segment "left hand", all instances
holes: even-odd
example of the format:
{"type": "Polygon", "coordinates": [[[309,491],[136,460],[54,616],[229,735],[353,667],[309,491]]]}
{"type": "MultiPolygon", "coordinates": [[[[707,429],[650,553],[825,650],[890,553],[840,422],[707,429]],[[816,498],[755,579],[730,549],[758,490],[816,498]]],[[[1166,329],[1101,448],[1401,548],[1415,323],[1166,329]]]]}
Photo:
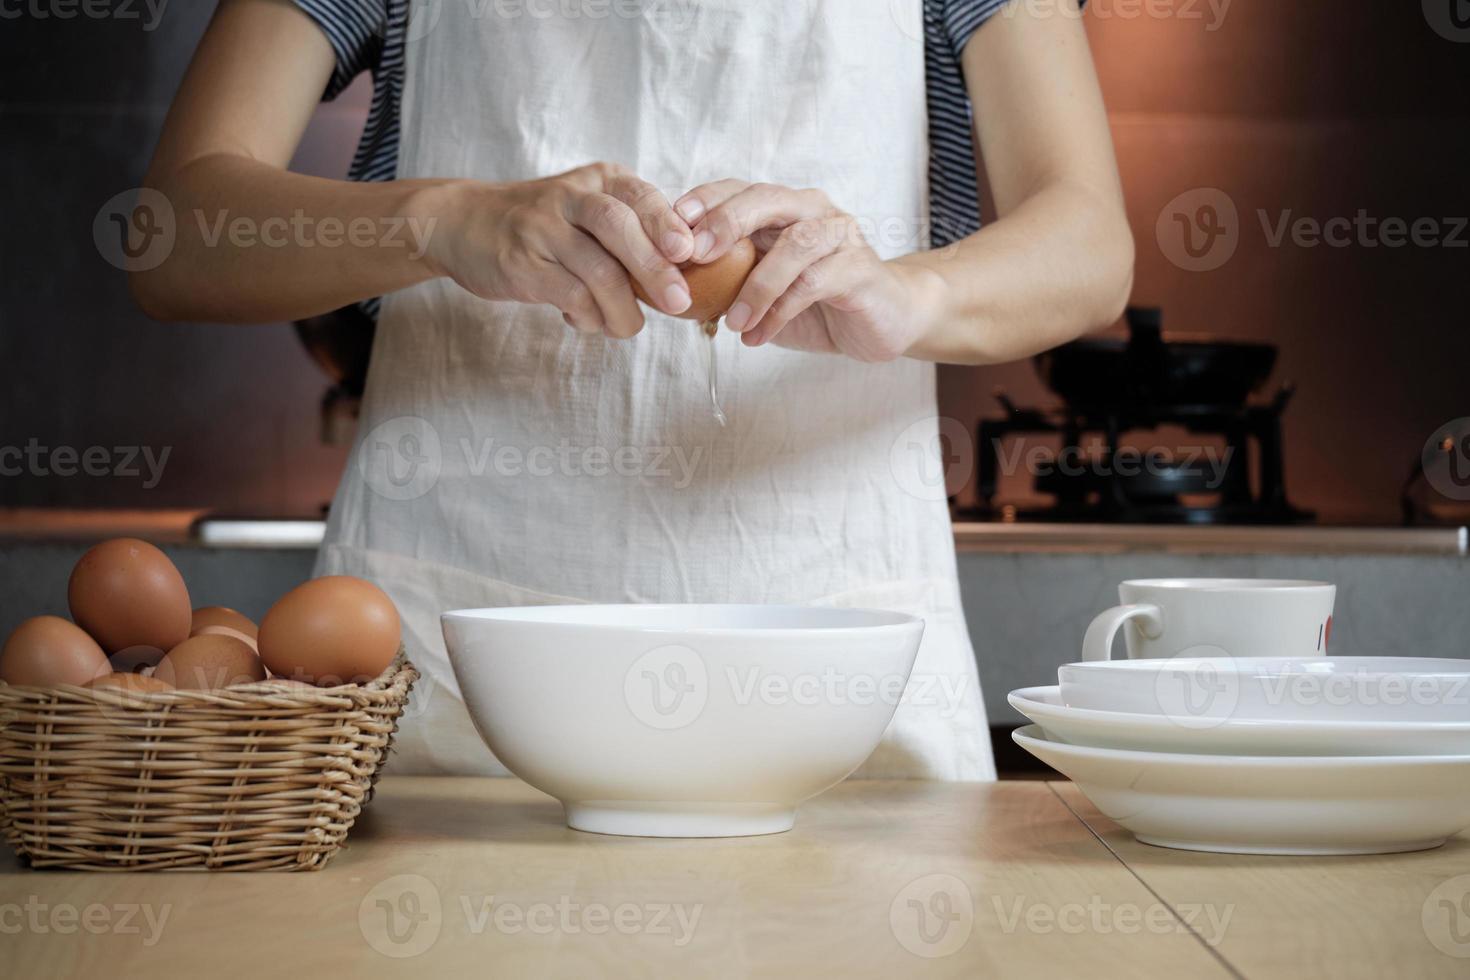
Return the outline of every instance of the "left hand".
{"type": "Polygon", "coordinates": [[[770,342],[795,349],[844,354],[865,362],[889,361],[903,355],[924,332],[927,274],[924,269],[881,260],[864,238],[856,218],[835,207],[823,192],[726,179],[692,189],[675,203],[675,210],[687,221],[694,236],[693,262],[706,263],[723,256],[741,238],[750,237],[762,255],[724,319],[751,348],[770,342]]]}

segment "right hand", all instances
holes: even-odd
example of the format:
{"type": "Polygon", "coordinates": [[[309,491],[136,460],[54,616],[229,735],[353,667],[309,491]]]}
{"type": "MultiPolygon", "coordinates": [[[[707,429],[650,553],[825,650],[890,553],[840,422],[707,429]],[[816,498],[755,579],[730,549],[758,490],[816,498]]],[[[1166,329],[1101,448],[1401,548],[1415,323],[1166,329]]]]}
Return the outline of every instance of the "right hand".
{"type": "Polygon", "coordinates": [[[660,310],[675,316],[690,306],[689,287],[675,264],[689,260],[693,250],[693,233],[659,190],[616,164],[595,163],[552,177],[517,183],[452,182],[440,189],[447,195],[439,209],[439,227],[429,237],[426,259],[436,271],[483,299],[554,305],[569,325],[585,333],[602,333],[615,338],[633,337],[645,323],[629,280],[631,274],[660,310]]]}

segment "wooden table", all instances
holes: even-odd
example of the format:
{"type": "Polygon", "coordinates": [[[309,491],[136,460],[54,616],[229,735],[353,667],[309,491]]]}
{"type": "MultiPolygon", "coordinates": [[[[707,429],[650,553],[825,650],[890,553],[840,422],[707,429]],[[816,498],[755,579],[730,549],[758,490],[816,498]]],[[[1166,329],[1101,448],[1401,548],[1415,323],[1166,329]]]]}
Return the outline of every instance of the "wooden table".
{"type": "Polygon", "coordinates": [[[342,976],[673,977],[1189,977],[1470,977],[1470,935],[1470,836],[1463,835],[1437,851],[1384,857],[1299,859],[1197,854],[1141,846],[1101,816],[1067,783],[948,784],[915,782],[847,782],[803,807],[795,831],[771,837],[715,840],[650,840],[589,835],[565,829],[558,804],[516,780],[389,777],[355,829],[348,849],[318,874],[80,874],[23,871],[8,853],[0,861],[0,959],[6,977],[295,977],[313,980],[342,976]]]}

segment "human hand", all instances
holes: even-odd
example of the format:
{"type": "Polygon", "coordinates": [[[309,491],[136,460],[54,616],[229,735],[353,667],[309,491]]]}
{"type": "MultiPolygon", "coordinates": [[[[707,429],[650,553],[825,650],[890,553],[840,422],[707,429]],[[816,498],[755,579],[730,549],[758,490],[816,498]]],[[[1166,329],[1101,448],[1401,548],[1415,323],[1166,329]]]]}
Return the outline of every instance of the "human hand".
{"type": "Polygon", "coordinates": [[[770,342],[797,349],[845,354],[862,361],[879,362],[901,357],[922,333],[935,305],[935,291],[943,286],[927,269],[881,260],[862,235],[857,219],[835,207],[823,192],[727,179],[696,187],[676,201],[675,210],[693,231],[692,259],[707,263],[725,254],[739,240],[749,236],[763,254],[725,317],[726,325],[741,334],[744,344],[753,347],[770,342]]]}
{"type": "Polygon", "coordinates": [[[627,339],[642,330],[644,319],[631,287],[631,275],[662,311],[676,316],[691,304],[687,285],[676,264],[691,258],[693,233],[656,188],[616,164],[596,163],[535,181],[498,184],[458,180],[439,189],[435,211],[440,219],[438,232],[430,236],[426,257],[437,274],[448,276],[480,298],[554,305],[568,323],[580,331],[627,339]]]}

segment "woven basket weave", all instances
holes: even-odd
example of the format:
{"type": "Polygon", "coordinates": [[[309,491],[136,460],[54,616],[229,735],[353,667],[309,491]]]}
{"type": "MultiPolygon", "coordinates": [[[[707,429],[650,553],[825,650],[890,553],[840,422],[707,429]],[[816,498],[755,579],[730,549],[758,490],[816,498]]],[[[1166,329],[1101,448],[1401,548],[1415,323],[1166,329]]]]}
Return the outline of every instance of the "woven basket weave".
{"type": "Polygon", "coordinates": [[[189,870],[312,870],[321,868],[342,844],[373,788],[417,673],[401,654],[381,676],[366,684],[328,688],[286,687],[268,682],[211,691],[182,690],[144,694],[106,688],[0,686],[0,835],[32,867],[100,871],[189,870]]]}

